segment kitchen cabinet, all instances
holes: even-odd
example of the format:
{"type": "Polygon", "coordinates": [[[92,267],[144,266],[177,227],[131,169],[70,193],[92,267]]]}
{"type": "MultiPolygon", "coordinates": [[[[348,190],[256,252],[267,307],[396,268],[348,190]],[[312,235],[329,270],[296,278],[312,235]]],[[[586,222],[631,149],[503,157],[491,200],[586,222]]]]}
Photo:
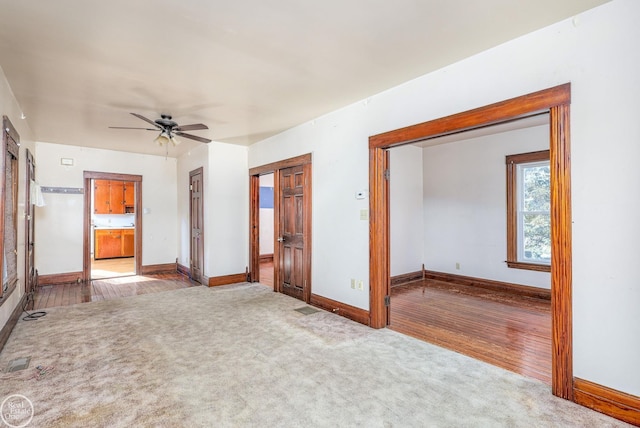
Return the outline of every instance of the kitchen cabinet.
{"type": "Polygon", "coordinates": [[[135,250],[135,231],[132,229],[122,229],[122,257],[133,257],[135,250]]]}
{"type": "Polygon", "coordinates": [[[99,214],[110,214],[110,180],[94,180],[94,213],[99,214]]]}
{"type": "Polygon", "coordinates": [[[94,237],[94,259],[99,259],[123,257],[133,257],[135,252],[135,229],[96,229],[94,237]]]}
{"type": "Polygon", "coordinates": [[[94,180],[94,214],[122,214],[134,212],[135,190],[135,183],[116,180],[94,180]]]}
{"type": "Polygon", "coordinates": [[[124,213],[134,213],[135,209],[135,182],[124,182],[124,213]]]}

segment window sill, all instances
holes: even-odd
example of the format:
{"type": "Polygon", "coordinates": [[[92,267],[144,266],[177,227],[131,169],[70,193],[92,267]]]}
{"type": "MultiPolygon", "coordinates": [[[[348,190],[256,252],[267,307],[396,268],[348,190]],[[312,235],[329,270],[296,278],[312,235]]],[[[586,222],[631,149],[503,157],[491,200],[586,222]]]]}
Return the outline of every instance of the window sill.
{"type": "Polygon", "coordinates": [[[508,268],[512,268],[537,271],[544,272],[550,272],[551,265],[521,262],[510,261],[506,261],[508,268]]]}
{"type": "Polygon", "coordinates": [[[0,306],[2,306],[3,305],[5,301],[7,301],[10,296],[15,289],[16,289],[16,285],[15,284],[10,286],[9,287],[4,294],[0,298],[0,306]]]}

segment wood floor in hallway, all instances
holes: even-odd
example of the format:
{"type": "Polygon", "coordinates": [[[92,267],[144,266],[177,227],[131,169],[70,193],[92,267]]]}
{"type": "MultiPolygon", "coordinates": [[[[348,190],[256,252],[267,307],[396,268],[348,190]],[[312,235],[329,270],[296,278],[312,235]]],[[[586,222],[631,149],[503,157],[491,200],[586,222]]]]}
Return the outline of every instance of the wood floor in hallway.
{"type": "Polygon", "coordinates": [[[76,304],[150,293],[166,291],[201,285],[197,282],[191,281],[186,276],[176,273],[162,274],[140,276],[129,276],[117,278],[94,280],[87,283],[76,283],[58,284],[38,287],[34,295],[33,303],[27,307],[31,310],[39,310],[59,306],[66,306],[76,304]]]}
{"type": "Polygon", "coordinates": [[[551,313],[549,300],[521,297],[509,294],[431,280],[423,280],[393,287],[391,294],[391,329],[526,376],[551,384],[551,313]]]}

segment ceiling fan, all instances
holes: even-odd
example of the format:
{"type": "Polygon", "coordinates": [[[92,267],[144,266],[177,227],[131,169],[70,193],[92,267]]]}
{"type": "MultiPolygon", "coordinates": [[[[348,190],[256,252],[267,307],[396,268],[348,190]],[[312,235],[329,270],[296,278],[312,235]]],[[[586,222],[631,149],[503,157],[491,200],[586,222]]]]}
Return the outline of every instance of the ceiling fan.
{"type": "Polygon", "coordinates": [[[190,139],[204,143],[209,143],[212,141],[209,139],[186,133],[184,131],[202,130],[209,129],[206,125],[202,124],[179,125],[174,121],[172,120],[172,116],[168,114],[161,114],[161,118],[153,121],[137,113],[129,113],[132,115],[154,126],[154,128],[124,127],[108,127],[114,129],[137,129],[153,131],[161,131],[154,141],[161,145],[171,142],[174,146],[180,143],[174,136],[178,136],[190,139]]]}

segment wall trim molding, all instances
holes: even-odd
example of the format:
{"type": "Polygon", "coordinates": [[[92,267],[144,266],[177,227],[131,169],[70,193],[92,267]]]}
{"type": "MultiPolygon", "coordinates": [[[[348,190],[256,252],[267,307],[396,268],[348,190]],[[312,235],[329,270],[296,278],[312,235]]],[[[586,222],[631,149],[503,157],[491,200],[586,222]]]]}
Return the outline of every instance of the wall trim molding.
{"type": "Polygon", "coordinates": [[[317,307],[344,317],[365,325],[369,327],[369,312],[363,309],[359,308],[321,296],[312,293],[310,299],[310,304],[317,307]]]}
{"type": "Polygon", "coordinates": [[[391,283],[391,287],[393,287],[404,284],[424,279],[423,278],[423,270],[419,271],[411,272],[390,277],[391,283]]]}
{"type": "Polygon", "coordinates": [[[176,263],[166,263],[164,264],[160,264],[146,265],[142,266],[141,273],[143,275],[161,274],[166,273],[176,273],[177,269],[176,263]]]}
{"type": "Polygon", "coordinates": [[[176,263],[176,268],[177,272],[186,276],[190,277],[190,268],[183,265],[179,263],[176,263]]]}
{"type": "Polygon", "coordinates": [[[424,274],[426,279],[430,279],[463,285],[476,287],[495,291],[504,292],[517,295],[546,300],[551,300],[551,290],[542,288],[522,285],[504,282],[472,277],[426,270],[425,269],[424,274]]]}
{"type": "Polygon", "coordinates": [[[38,275],[38,286],[44,286],[58,284],[73,283],[77,283],[82,282],[83,274],[82,270],[77,272],[71,272],[54,274],[42,275],[38,275]]]}
{"type": "Polygon", "coordinates": [[[208,278],[208,286],[211,287],[231,284],[247,282],[247,272],[242,273],[213,277],[208,278]]]}
{"type": "Polygon", "coordinates": [[[259,262],[273,262],[274,258],[274,254],[272,253],[270,254],[263,254],[259,255],[259,262]]]}
{"type": "Polygon", "coordinates": [[[3,328],[0,331],[0,351],[2,351],[13,329],[17,323],[19,318],[27,299],[28,294],[26,292],[20,299],[17,304],[3,328]]]}
{"type": "Polygon", "coordinates": [[[574,400],[576,403],[607,415],[634,425],[640,426],[640,397],[615,390],[592,382],[577,378],[574,378],[574,400]]]}

